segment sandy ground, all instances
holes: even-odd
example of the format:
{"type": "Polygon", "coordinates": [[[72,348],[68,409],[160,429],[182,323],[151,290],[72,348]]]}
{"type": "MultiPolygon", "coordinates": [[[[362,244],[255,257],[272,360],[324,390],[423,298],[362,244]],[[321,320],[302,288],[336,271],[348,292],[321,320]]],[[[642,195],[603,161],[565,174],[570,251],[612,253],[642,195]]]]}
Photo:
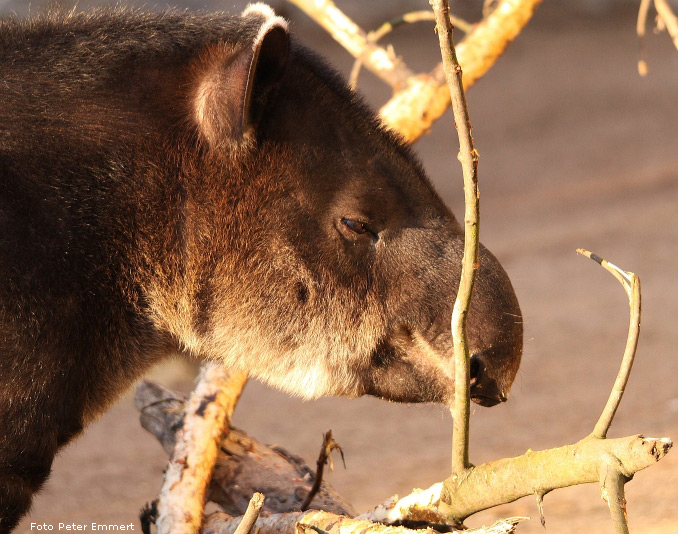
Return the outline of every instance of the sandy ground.
{"type": "MultiPolygon", "coordinates": [[[[475,137],[481,158],[482,241],[500,258],[513,280],[524,314],[526,337],[524,362],[508,403],[492,409],[473,408],[471,458],[475,463],[573,442],[589,433],[607,396],[623,350],[628,320],[626,298],[617,282],[595,264],[574,254],[575,247],[586,247],[641,276],[643,284],[643,327],[637,362],[610,436],[636,434],[678,437],[678,282],[678,54],[666,36],[650,36],[648,53],[651,75],[643,80],[636,75],[635,12],[622,9],[605,15],[573,14],[565,2],[552,1],[542,8],[533,22],[490,73],[468,94],[475,137]]],[[[235,415],[236,424],[265,442],[277,443],[313,462],[323,431],[330,427],[346,452],[347,468],[329,474],[330,481],[362,511],[393,493],[406,493],[413,487],[424,487],[447,476],[451,419],[443,407],[392,405],[375,399],[299,401],[251,381],[235,415]]],[[[129,394],[58,456],[52,476],[18,531],[31,532],[31,523],[83,522],[136,523],[139,508],[157,495],[166,458],[159,445],[139,427],[129,394]]],[[[674,451],[655,467],[640,473],[627,487],[631,531],[637,534],[678,533],[678,452],[674,451]]],[[[613,533],[608,513],[595,485],[557,491],[544,499],[548,533],[582,532],[613,533]]],[[[450,120],[446,117],[417,147],[432,178],[458,214],[462,210],[462,195],[450,120]]],[[[422,26],[402,32],[394,45],[418,69],[430,68],[438,58],[433,35],[422,26]]],[[[528,498],[469,519],[472,526],[515,514],[534,518],[519,528],[522,533],[542,532],[534,498],[528,498]]],[[[331,56],[338,67],[347,72],[351,61],[327,37],[312,31],[299,15],[295,26],[307,41],[331,56]]],[[[154,372],[170,384],[188,388],[188,380],[177,363],[154,372]]],[[[377,106],[389,93],[367,74],[362,87],[377,106]]]]}

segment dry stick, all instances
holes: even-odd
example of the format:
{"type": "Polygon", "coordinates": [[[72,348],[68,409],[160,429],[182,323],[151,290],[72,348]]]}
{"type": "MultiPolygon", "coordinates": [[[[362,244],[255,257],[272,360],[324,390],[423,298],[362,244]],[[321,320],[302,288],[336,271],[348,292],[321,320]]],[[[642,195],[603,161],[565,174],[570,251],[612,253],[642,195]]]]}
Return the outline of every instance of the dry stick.
{"type": "MultiPolygon", "coordinates": [[[[434,20],[434,14],[429,11],[421,11],[410,12],[387,21],[374,31],[368,32],[366,36],[368,41],[375,44],[386,35],[401,25],[434,20]]],[[[364,61],[359,56],[354,63],[348,81],[350,87],[355,90],[357,87],[357,81],[364,61]]],[[[455,28],[459,29],[465,33],[469,33],[472,29],[473,25],[458,17],[450,15],[450,19],[455,28]]]]}
{"type": "Polygon", "coordinates": [[[198,384],[192,393],[187,405],[183,426],[177,437],[177,442],[167,467],[163,486],[159,497],[157,527],[158,534],[194,534],[198,532],[203,518],[203,509],[206,490],[218,452],[217,447],[224,427],[230,418],[247,379],[247,375],[240,373],[232,373],[215,363],[206,363],[201,369],[198,384]]]}
{"type": "MultiPolygon", "coordinates": [[[[634,273],[623,270],[595,254],[583,249],[577,249],[577,252],[595,261],[614,276],[622,285],[628,297],[630,309],[630,320],[626,346],[620,369],[605,407],[591,435],[593,438],[604,439],[610,426],[621,401],[632,367],[635,357],[640,329],[641,309],[641,291],[640,280],[634,273]]],[[[628,473],[623,473],[623,466],[614,458],[609,458],[602,464],[601,477],[601,493],[608,504],[614,524],[618,534],[628,534],[628,530],[625,499],[624,494],[624,483],[629,480],[628,473]]]]}
{"type": "Polygon", "coordinates": [[[620,403],[634,362],[640,329],[641,309],[641,291],[640,280],[634,273],[623,270],[593,253],[583,249],[577,249],[577,252],[597,262],[619,280],[628,296],[630,309],[630,320],[626,346],[620,369],[605,407],[592,433],[592,437],[605,438],[620,403]]]}
{"type": "Polygon", "coordinates": [[[407,79],[414,75],[400,59],[393,52],[380,47],[369,40],[364,31],[335,6],[331,0],[288,0],[303,11],[322,27],[352,55],[357,58],[361,58],[368,69],[392,87],[397,88],[405,85],[407,79]]]}
{"type": "Polygon", "coordinates": [[[637,470],[646,467],[666,454],[672,445],[668,439],[646,440],[641,436],[612,440],[604,439],[621,400],[630,373],[636,350],[640,323],[640,281],[636,275],[624,270],[586,250],[578,248],[578,252],[594,260],[619,280],[628,296],[630,307],[630,321],[624,357],[609,399],[592,434],[572,446],[535,453],[529,452],[522,457],[491,463],[489,469],[484,465],[468,470],[463,481],[456,480],[453,474],[442,489],[448,493],[441,496],[441,507],[451,519],[463,520],[471,509],[478,506],[494,505],[490,502],[494,498],[496,504],[532,493],[543,495],[553,489],[574,483],[600,481],[602,495],[608,503],[617,532],[623,534],[628,532],[626,521],[623,481],[629,480],[637,470]],[[474,493],[474,486],[481,483],[492,499],[477,499],[474,493]],[[526,481],[532,492],[526,493],[523,480],[516,485],[516,480],[522,478],[527,472],[530,478],[526,481]],[[497,500],[492,488],[500,489],[504,500],[497,500]],[[570,456],[577,461],[575,465],[568,465],[570,456]],[[462,502],[470,493],[471,502],[462,502]],[[612,443],[625,445],[622,447],[611,447],[612,443]],[[567,469],[566,473],[560,471],[564,464],[567,469]],[[506,475],[511,476],[512,489],[506,475]]]}
{"type": "MultiPolygon", "coordinates": [[[[242,516],[254,493],[266,487],[266,509],[271,513],[281,513],[299,510],[307,491],[301,491],[312,471],[301,459],[278,448],[267,446],[230,425],[223,434],[208,491],[208,498],[230,514],[236,516],[242,516]]],[[[135,391],[135,405],[140,411],[142,426],[157,438],[169,455],[173,451],[177,433],[181,430],[186,402],[180,394],[148,381],[142,381],[135,391]]],[[[343,515],[356,516],[352,506],[327,484],[323,484],[314,502],[320,509],[343,515]]]]}
{"type": "Polygon", "coordinates": [[[477,178],[478,155],[474,147],[470,120],[462,82],[462,71],[456,56],[453,41],[453,30],[448,15],[449,9],[448,0],[431,0],[430,3],[433,8],[446,78],[449,89],[460,148],[458,158],[462,165],[465,197],[465,237],[461,276],[459,287],[454,305],[451,324],[454,345],[455,363],[455,394],[453,414],[452,474],[460,477],[469,466],[468,453],[470,408],[470,369],[466,330],[466,320],[474,283],[478,259],[479,206],[477,178]]]}
{"type": "Polygon", "coordinates": [[[646,76],[648,72],[648,68],[646,60],[646,42],[645,38],[647,14],[652,0],[641,0],[639,8],[636,27],[636,31],[639,39],[639,49],[638,70],[639,76],[646,76]]]}
{"type": "Polygon", "coordinates": [[[264,495],[258,492],[253,494],[242,520],[234,532],[234,534],[249,534],[252,530],[257,519],[264,504],[264,495]]]}
{"type": "Polygon", "coordinates": [[[306,511],[321,487],[323,479],[324,466],[330,461],[330,469],[332,469],[331,460],[331,452],[336,449],[339,450],[343,461],[344,457],[343,451],[340,445],[334,441],[331,430],[329,430],[323,434],[323,441],[317,462],[317,466],[314,483],[306,498],[301,506],[301,511],[306,511]]]}
{"type": "Polygon", "coordinates": [[[673,40],[674,45],[678,50],[678,19],[671,9],[666,0],[654,0],[655,9],[656,9],[660,20],[662,21],[673,40]]]}
{"type": "Polygon", "coordinates": [[[658,18],[658,26],[661,30],[661,24],[667,30],[673,41],[675,47],[678,49],[678,19],[671,9],[668,3],[664,0],[641,0],[638,13],[636,31],[639,38],[639,50],[638,71],[640,76],[645,76],[648,72],[648,68],[646,60],[646,41],[645,37],[646,33],[647,16],[649,11],[650,5],[654,3],[658,18]]]}
{"type": "MultiPolygon", "coordinates": [[[[476,25],[457,48],[456,52],[460,63],[464,70],[463,81],[465,90],[470,87],[489,70],[512,40],[521,32],[542,0],[500,0],[495,10],[486,18],[476,25]]],[[[380,110],[382,121],[390,128],[398,132],[409,142],[413,142],[429,131],[430,127],[450,107],[450,96],[443,77],[442,69],[439,65],[432,73],[419,75],[409,80],[406,88],[395,93],[391,99],[380,110]]]]}

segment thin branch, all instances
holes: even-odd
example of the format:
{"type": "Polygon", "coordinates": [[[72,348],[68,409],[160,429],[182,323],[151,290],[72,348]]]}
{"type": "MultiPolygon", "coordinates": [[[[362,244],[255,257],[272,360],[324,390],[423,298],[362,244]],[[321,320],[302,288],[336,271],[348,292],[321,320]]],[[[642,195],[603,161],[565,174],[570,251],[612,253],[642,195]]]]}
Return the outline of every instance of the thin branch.
{"type": "Polygon", "coordinates": [[[241,373],[231,373],[216,363],[206,363],[201,369],[198,383],[188,402],[182,428],[177,434],[177,441],[166,470],[164,483],[159,497],[157,527],[159,534],[190,534],[197,533],[202,522],[205,495],[217,454],[218,446],[224,426],[227,425],[248,377],[241,373]]]}
{"type": "Polygon", "coordinates": [[[654,4],[658,14],[659,19],[662,21],[673,41],[675,47],[678,49],[678,19],[671,9],[666,0],[654,0],[654,4]]]}
{"type": "Polygon", "coordinates": [[[646,60],[646,41],[645,37],[647,21],[647,16],[652,0],[641,0],[639,8],[636,27],[636,31],[639,39],[639,49],[638,70],[639,76],[646,76],[648,72],[648,68],[646,60]]]}
{"type": "Polygon", "coordinates": [[[335,6],[331,0],[288,0],[293,4],[297,6],[322,27],[353,56],[361,59],[366,67],[394,89],[404,86],[408,78],[414,75],[400,59],[394,53],[381,47],[370,41],[364,31],[335,6]]]}
{"type": "MultiPolygon", "coordinates": [[[[375,44],[386,35],[402,25],[435,20],[434,14],[430,11],[422,10],[410,12],[387,21],[375,30],[367,33],[367,40],[375,44]]],[[[354,63],[348,81],[350,87],[355,90],[357,87],[357,81],[363,62],[359,56],[354,63]]],[[[450,19],[455,28],[459,29],[465,33],[469,33],[474,28],[472,24],[460,18],[450,14],[450,19]]]]}
{"type": "Polygon", "coordinates": [[[343,461],[344,461],[344,455],[341,447],[333,438],[331,430],[329,430],[323,434],[323,441],[317,462],[317,468],[313,485],[306,498],[301,506],[301,511],[306,511],[309,507],[312,501],[320,489],[323,479],[324,466],[329,462],[330,464],[330,469],[332,469],[332,465],[331,454],[333,450],[339,450],[343,461]]]}
{"type": "MultiPolygon", "coordinates": [[[[456,53],[464,71],[463,76],[464,89],[467,89],[483,76],[502,54],[510,42],[514,40],[530,19],[534,11],[542,0],[501,0],[489,16],[476,25],[457,48],[456,53]]],[[[407,86],[396,93],[380,110],[381,119],[387,127],[399,133],[410,144],[429,131],[432,125],[450,106],[449,92],[444,80],[442,67],[438,66],[432,73],[418,75],[407,80],[407,86]]]]}
{"type": "Polygon", "coordinates": [[[674,13],[666,0],[641,0],[639,8],[636,27],[636,31],[639,39],[639,50],[638,71],[640,76],[645,76],[648,72],[648,68],[646,60],[646,34],[647,18],[650,6],[653,3],[657,13],[657,28],[660,30],[666,29],[671,37],[674,45],[678,50],[678,19],[674,13]]]}
{"type": "Polygon", "coordinates": [[[462,70],[457,59],[453,42],[453,29],[448,16],[449,9],[448,0],[431,0],[430,3],[433,8],[446,79],[449,89],[460,148],[458,158],[462,165],[465,197],[465,237],[461,276],[453,310],[451,326],[454,344],[455,364],[455,395],[453,413],[453,431],[452,474],[460,476],[469,467],[468,452],[470,408],[470,369],[466,330],[466,321],[475,279],[478,256],[479,209],[477,169],[478,165],[478,155],[474,147],[470,119],[462,82],[462,70]]]}
{"type": "Polygon", "coordinates": [[[593,253],[582,249],[577,249],[577,252],[597,262],[620,281],[629,299],[630,315],[629,328],[625,350],[620,369],[605,407],[591,435],[598,438],[605,438],[623,396],[626,385],[628,381],[635,357],[640,330],[641,312],[641,291],[640,280],[634,273],[623,270],[593,253]]]}
{"type": "Polygon", "coordinates": [[[234,534],[249,534],[253,529],[255,523],[259,516],[264,503],[264,495],[258,492],[253,494],[246,511],[240,523],[234,532],[234,534]]]}

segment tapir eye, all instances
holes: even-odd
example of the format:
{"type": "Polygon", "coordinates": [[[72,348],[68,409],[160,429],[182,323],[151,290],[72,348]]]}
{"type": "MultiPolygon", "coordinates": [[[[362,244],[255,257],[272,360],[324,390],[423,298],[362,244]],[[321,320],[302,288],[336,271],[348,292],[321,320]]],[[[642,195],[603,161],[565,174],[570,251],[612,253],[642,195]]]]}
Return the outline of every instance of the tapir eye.
{"type": "Polygon", "coordinates": [[[356,234],[361,234],[368,233],[369,229],[366,223],[356,220],[352,219],[342,218],[341,221],[346,227],[356,234]]]}

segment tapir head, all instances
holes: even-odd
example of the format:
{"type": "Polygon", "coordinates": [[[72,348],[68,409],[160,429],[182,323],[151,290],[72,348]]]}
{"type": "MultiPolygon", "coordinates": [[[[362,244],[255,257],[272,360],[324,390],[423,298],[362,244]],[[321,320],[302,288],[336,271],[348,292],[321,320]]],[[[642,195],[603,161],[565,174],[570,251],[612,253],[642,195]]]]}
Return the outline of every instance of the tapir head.
{"type": "MultiPolygon", "coordinates": [[[[193,263],[195,297],[201,304],[196,346],[207,355],[243,369],[283,389],[309,398],[321,395],[370,395],[403,402],[450,402],[454,388],[453,346],[450,323],[459,280],[464,237],[459,223],[434,190],[416,159],[402,141],[379,125],[378,119],[318,57],[290,40],[285,22],[258,4],[245,13],[241,41],[204,53],[193,70],[191,112],[204,148],[200,185],[191,192],[197,206],[193,220],[201,235],[193,263]]],[[[467,321],[470,348],[472,399],[488,407],[506,399],[518,369],[522,348],[521,312],[507,274],[494,256],[481,245],[475,288],[467,321]]]]}

